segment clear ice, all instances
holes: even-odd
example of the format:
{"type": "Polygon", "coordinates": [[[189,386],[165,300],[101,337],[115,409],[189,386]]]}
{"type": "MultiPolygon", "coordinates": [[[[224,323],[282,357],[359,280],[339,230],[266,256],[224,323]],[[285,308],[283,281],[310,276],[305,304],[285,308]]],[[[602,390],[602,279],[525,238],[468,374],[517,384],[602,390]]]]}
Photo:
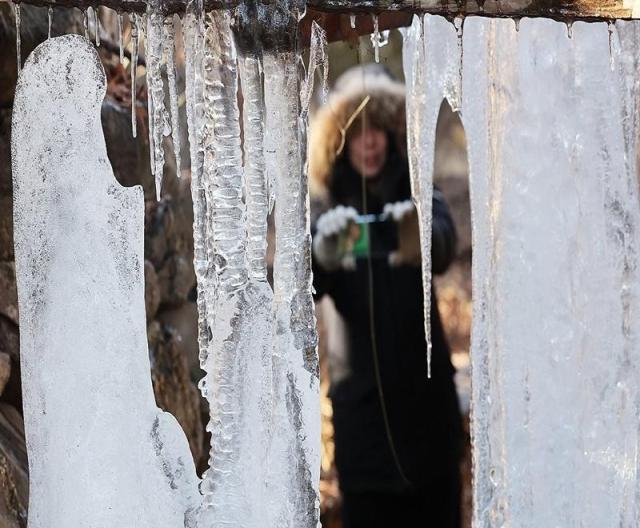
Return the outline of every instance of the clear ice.
{"type": "Polygon", "coordinates": [[[123,34],[123,17],[124,17],[123,13],[118,13],[117,18],[118,46],[119,44],[119,56],[120,64],[124,64],[124,57],[123,34]]]}
{"type": "Polygon", "coordinates": [[[543,19],[523,19],[517,29],[511,20],[470,18],[465,21],[462,87],[456,85],[456,29],[439,17],[426,16],[424,37],[416,20],[406,40],[410,158],[414,173],[431,175],[435,119],[443,96],[458,103],[468,141],[473,232],[473,315],[472,354],[473,378],[474,526],[534,528],[550,526],[597,528],[607,526],[636,527],[640,522],[637,454],[640,387],[638,326],[640,271],[638,259],[640,217],[637,174],[639,25],[634,22],[617,22],[610,55],[607,23],[574,23],[569,39],[565,24],[543,19]]]}
{"type": "Polygon", "coordinates": [[[432,226],[433,172],[436,127],[441,103],[446,98],[453,109],[460,109],[459,49],[455,29],[445,18],[427,15],[423,18],[414,17],[413,24],[406,33],[403,56],[407,90],[407,141],[412,193],[419,217],[421,243],[425,333],[427,342],[427,376],[431,377],[431,337],[430,322],[431,300],[431,246],[432,226]]]}
{"type": "Polygon", "coordinates": [[[194,464],[185,435],[174,417],[156,408],[151,382],[145,319],[143,234],[144,206],[142,187],[124,188],[117,183],[107,157],[100,115],[106,88],[105,74],[94,47],[82,36],[68,35],[45,40],[28,58],[18,82],[13,109],[12,154],[16,267],[19,297],[25,426],[29,456],[29,528],[114,528],[118,527],[159,528],[194,527],[200,502],[194,464]]]}
{"type": "Polygon", "coordinates": [[[267,171],[275,175],[275,209],[276,249],[274,267],[274,307],[276,322],[274,350],[274,446],[272,450],[276,459],[271,473],[272,484],[283,492],[282,503],[273,505],[271,526],[304,527],[312,528],[319,525],[320,431],[319,382],[314,306],[311,291],[311,239],[309,229],[308,194],[306,171],[306,108],[301,108],[297,68],[298,58],[295,51],[270,50],[263,53],[267,142],[266,156],[267,171]]]}
{"type": "Polygon", "coordinates": [[[164,150],[163,139],[165,135],[165,129],[169,127],[164,100],[164,88],[162,76],[164,24],[164,17],[156,0],[147,6],[145,44],[146,75],[148,95],[148,114],[150,155],[151,171],[155,178],[156,197],[160,201],[164,167],[164,150]]]}
{"type": "Polygon", "coordinates": [[[164,33],[163,37],[164,55],[164,60],[166,67],[170,99],[171,125],[171,132],[176,162],[176,173],[179,178],[181,174],[181,144],[178,97],[178,90],[176,78],[175,45],[175,24],[173,16],[169,16],[164,21],[164,33]]]}
{"type": "Polygon", "coordinates": [[[14,7],[15,24],[16,40],[16,48],[17,66],[17,70],[19,74],[22,68],[21,47],[21,19],[20,4],[15,2],[14,7]]]}
{"type": "Polygon", "coordinates": [[[134,138],[137,136],[137,124],[136,101],[136,92],[137,66],[138,62],[139,34],[140,19],[136,13],[129,16],[131,27],[131,62],[130,66],[131,84],[131,114],[132,134],[134,138]]]}

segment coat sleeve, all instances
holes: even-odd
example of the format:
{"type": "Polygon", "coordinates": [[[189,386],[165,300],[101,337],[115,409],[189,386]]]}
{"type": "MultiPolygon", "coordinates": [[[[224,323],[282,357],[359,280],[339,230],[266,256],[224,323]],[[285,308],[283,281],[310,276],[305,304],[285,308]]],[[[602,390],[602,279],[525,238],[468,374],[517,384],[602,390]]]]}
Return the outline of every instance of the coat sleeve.
{"type": "Polygon", "coordinates": [[[432,221],[432,274],[440,274],[445,272],[455,257],[457,238],[455,227],[449,208],[445,201],[443,193],[435,187],[433,192],[432,221]]]}

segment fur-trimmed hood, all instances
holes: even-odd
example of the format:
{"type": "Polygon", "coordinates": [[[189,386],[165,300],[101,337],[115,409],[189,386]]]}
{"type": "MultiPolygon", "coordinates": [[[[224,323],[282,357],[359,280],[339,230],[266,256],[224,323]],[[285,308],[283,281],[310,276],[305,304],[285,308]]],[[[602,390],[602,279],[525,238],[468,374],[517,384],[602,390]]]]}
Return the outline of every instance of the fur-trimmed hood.
{"type": "MultiPolygon", "coordinates": [[[[326,104],[318,110],[311,121],[309,151],[309,182],[311,196],[315,198],[326,198],[340,147],[349,137],[349,132],[359,126],[364,112],[367,125],[389,131],[395,139],[397,150],[406,158],[405,85],[393,78],[384,66],[375,64],[350,68],[338,78],[326,104]],[[364,109],[355,117],[347,130],[346,126],[367,95],[370,98],[364,109]]],[[[345,155],[345,146],[339,156],[345,155]]]]}

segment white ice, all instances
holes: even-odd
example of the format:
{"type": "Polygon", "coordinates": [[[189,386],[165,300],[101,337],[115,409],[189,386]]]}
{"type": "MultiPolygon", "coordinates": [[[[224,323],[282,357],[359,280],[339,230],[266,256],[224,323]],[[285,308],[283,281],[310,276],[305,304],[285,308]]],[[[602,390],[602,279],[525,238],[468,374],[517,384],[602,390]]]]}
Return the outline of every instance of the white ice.
{"type": "Polygon", "coordinates": [[[176,420],[156,407],[151,383],[146,334],[143,268],[143,195],[141,187],[123,188],[115,180],[107,156],[99,113],[106,89],[105,74],[94,48],[84,37],[69,35],[47,40],[30,55],[19,78],[13,110],[12,153],[16,266],[19,296],[24,409],[30,476],[29,528],[160,528],[193,527],[199,502],[195,469],[186,439],[176,420]]]}
{"type": "Polygon", "coordinates": [[[473,231],[473,347],[474,527],[516,526],[520,528],[634,526],[639,525],[637,460],[640,384],[638,328],[640,271],[638,259],[640,221],[637,190],[638,35],[636,22],[617,25],[623,47],[615,35],[610,59],[607,24],[575,23],[569,40],[566,26],[548,19],[523,19],[517,32],[513,21],[472,18],[465,22],[462,113],[469,145],[473,231]]]}

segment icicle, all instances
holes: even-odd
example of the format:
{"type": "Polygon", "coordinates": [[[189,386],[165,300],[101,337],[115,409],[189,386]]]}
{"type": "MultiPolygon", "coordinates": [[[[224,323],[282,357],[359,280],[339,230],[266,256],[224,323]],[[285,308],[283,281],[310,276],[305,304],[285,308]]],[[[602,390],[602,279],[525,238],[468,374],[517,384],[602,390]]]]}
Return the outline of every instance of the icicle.
{"type": "Polygon", "coordinates": [[[243,373],[243,367],[253,368],[249,356],[260,351],[251,346],[254,338],[259,340],[267,328],[252,328],[252,318],[248,317],[249,310],[262,310],[266,307],[250,304],[247,280],[245,230],[245,209],[242,198],[243,176],[239,113],[237,97],[238,81],[236,58],[228,11],[218,10],[205,15],[205,120],[214,127],[207,126],[205,141],[204,179],[210,230],[209,235],[211,254],[218,283],[206,296],[207,307],[215,305],[215,313],[208,319],[211,330],[210,350],[202,366],[207,375],[200,386],[207,392],[212,417],[208,427],[212,432],[210,468],[204,476],[201,488],[206,513],[210,513],[218,525],[255,525],[245,521],[259,504],[251,505],[246,491],[256,478],[246,479],[251,471],[246,445],[249,441],[243,420],[247,395],[244,388],[261,381],[243,373]]]}
{"type": "Polygon", "coordinates": [[[123,14],[118,12],[117,19],[118,34],[119,54],[120,64],[124,64],[124,57],[123,34],[123,14]]]}
{"type": "Polygon", "coordinates": [[[89,28],[88,9],[83,9],[83,21],[84,35],[87,40],[91,39],[90,38],[89,28]]]}
{"type": "Polygon", "coordinates": [[[100,33],[99,12],[98,14],[99,7],[94,7],[93,11],[94,31],[95,43],[98,48],[100,45],[100,33]]]}
{"type": "MultiPolygon", "coordinates": [[[[207,286],[211,281],[207,278],[213,276],[213,270],[209,271],[211,263],[207,257],[207,204],[202,172],[204,155],[203,144],[203,119],[204,103],[203,54],[204,37],[202,23],[197,7],[191,1],[187,7],[187,12],[183,20],[183,34],[185,54],[185,71],[186,107],[190,153],[191,179],[191,189],[194,219],[193,229],[194,251],[194,266],[197,283],[198,329],[199,357],[202,365],[206,362],[209,343],[208,313],[206,299],[207,286]]],[[[204,397],[208,398],[204,385],[201,389],[204,397]]]]}
{"type": "Polygon", "coordinates": [[[278,136],[268,135],[269,141],[265,154],[268,174],[276,174],[275,189],[277,206],[275,210],[276,251],[274,263],[274,308],[276,320],[276,332],[274,350],[274,376],[275,452],[284,454],[283,459],[272,461],[275,467],[295,461],[296,471],[271,473],[274,488],[286,490],[287,501],[274,505],[269,525],[278,525],[277,519],[284,514],[289,520],[289,526],[304,528],[316,527],[319,522],[319,502],[318,489],[320,464],[317,341],[313,300],[311,293],[311,240],[309,230],[307,173],[306,168],[306,119],[307,109],[302,107],[308,86],[300,92],[297,50],[266,50],[263,57],[265,86],[266,130],[279,130],[278,136]]]}
{"type": "Polygon", "coordinates": [[[259,281],[267,281],[266,253],[267,245],[267,219],[269,211],[269,206],[264,154],[264,126],[265,112],[260,59],[255,54],[241,57],[239,64],[239,69],[243,92],[244,147],[247,215],[247,256],[249,264],[249,272],[252,279],[259,281]]]}
{"type": "Polygon", "coordinates": [[[350,17],[350,25],[351,29],[356,29],[356,16],[355,14],[351,14],[350,17]]]}
{"type": "Polygon", "coordinates": [[[137,73],[139,38],[139,19],[137,14],[132,14],[130,18],[131,28],[131,35],[132,57],[130,66],[131,80],[131,110],[132,132],[134,139],[137,135],[137,125],[136,102],[136,83],[137,73]]]}
{"type": "Polygon", "coordinates": [[[19,2],[14,4],[15,16],[16,45],[17,67],[18,75],[21,71],[22,66],[21,55],[21,27],[20,6],[19,2]]]}
{"type": "Polygon", "coordinates": [[[149,137],[152,172],[155,178],[156,194],[157,199],[160,200],[164,165],[164,155],[163,140],[168,121],[164,101],[164,89],[161,71],[163,52],[163,39],[164,17],[156,5],[148,5],[147,14],[147,29],[145,41],[146,50],[147,82],[149,121],[149,137]]]}
{"type": "Polygon", "coordinates": [[[314,78],[316,70],[320,69],[322,82],[321,87],[321,99],[323,104],[326,100],[328,89],[328,65],[327,42],[326,32],[322,28],[317,22],[313,21],[311,27],[310,47],[309,56],[309,64],[306,78],[302,80],[301,87],[301,94],[300,98],[302,110],[304,112],[308,111],[313,93],[314,78]]]}
{"type": "Polygon", "coordinates": [[[567,32],[567,36],[570,40],[572,38],[573,34],[573,21],[570,21],[566,23],[567,32]]]}
{"type": "Polygon", "coordinates": [[[49,4],[48,9],[48,39],[52,38],[51,37],[52,31],[53,11],[53,6],[49,4]]]}
{"type": "Polygon", "coordinates": [[[454,104],[452,108],[455,111],[459,111],[462,99],[462,88],[463,64],[464,52],[463,43],[464,21],[463,17],[456,17],[454,20],[454,26],[456,30],[457,40],[458,63],[457,98],[458,105],[454,104]]]}
{"type": "Polygon", "coordinates": [[[433,181],[435,134],[439,112],[443,98],[447,99],[454,110],[461,109],[460,65],[459,60],[459,33],[442,17],[426,15],[423,20],[415,19],[405,38],[404,69],[407,80],[407,134],[412,195],[416,206],[420,227],[422,266],[424,319],[427,348],[427,376],[431,377],[431,330],[430,326],[432,273],[431,264],[433,181]]]}
{"type": "Polygon", "coordinates": [[[179,178],[181,174],[181,142],[179,120],[179,112],[176,76],[175,51],[175,22],[173,16],[168,16],[164,22],[164,55],[167,72],[170,98],[171,126],[173,144],[176,162],[176,174],[179,178]]]}
{"type": "Polygon", "coordinates": [[[608,45],[610,62],[610,66],[613,71],[614,68],[613,44],[615,26],[612,20],[607,22],[608,30],[608,45]]]}
{"type": "Polygon", "coordinates": [[[244,265],[244,227],[240,221],[242,214],[242,152],[240,142],[240,133],[239,110],[237,102],[238,78],[235,49],[229,25],[230,21],[229,14],[221,11],[207,14],[206,40],[207,66],[211,71],[205,87],[207,120],[214,124],[214,142],[206,148],[213,147],[216,161],[215,165],[207,169],[215,171],[215,188],[213,196],[214,219],[213,224],[213,236],[218,254],[222,256],[225,263],[219,270],[221,288],[230,291],[246,281],[246,272],[244,265]]]}
{"type": "Polygon", "coordinates": [[[517,32],[519,32],[520,28],[521,17],[516,17],[512,20],[514,20],[515,30],[517,32]]]}
{"type": "Polygon", "coordinates": [[[371,38],[374,48],[374,52],[375,62],[379,63],[380,34],[379,29],[379,19],[377,14],[372,14],[373,26],[373,35],[372,33],[371,38]]]}

